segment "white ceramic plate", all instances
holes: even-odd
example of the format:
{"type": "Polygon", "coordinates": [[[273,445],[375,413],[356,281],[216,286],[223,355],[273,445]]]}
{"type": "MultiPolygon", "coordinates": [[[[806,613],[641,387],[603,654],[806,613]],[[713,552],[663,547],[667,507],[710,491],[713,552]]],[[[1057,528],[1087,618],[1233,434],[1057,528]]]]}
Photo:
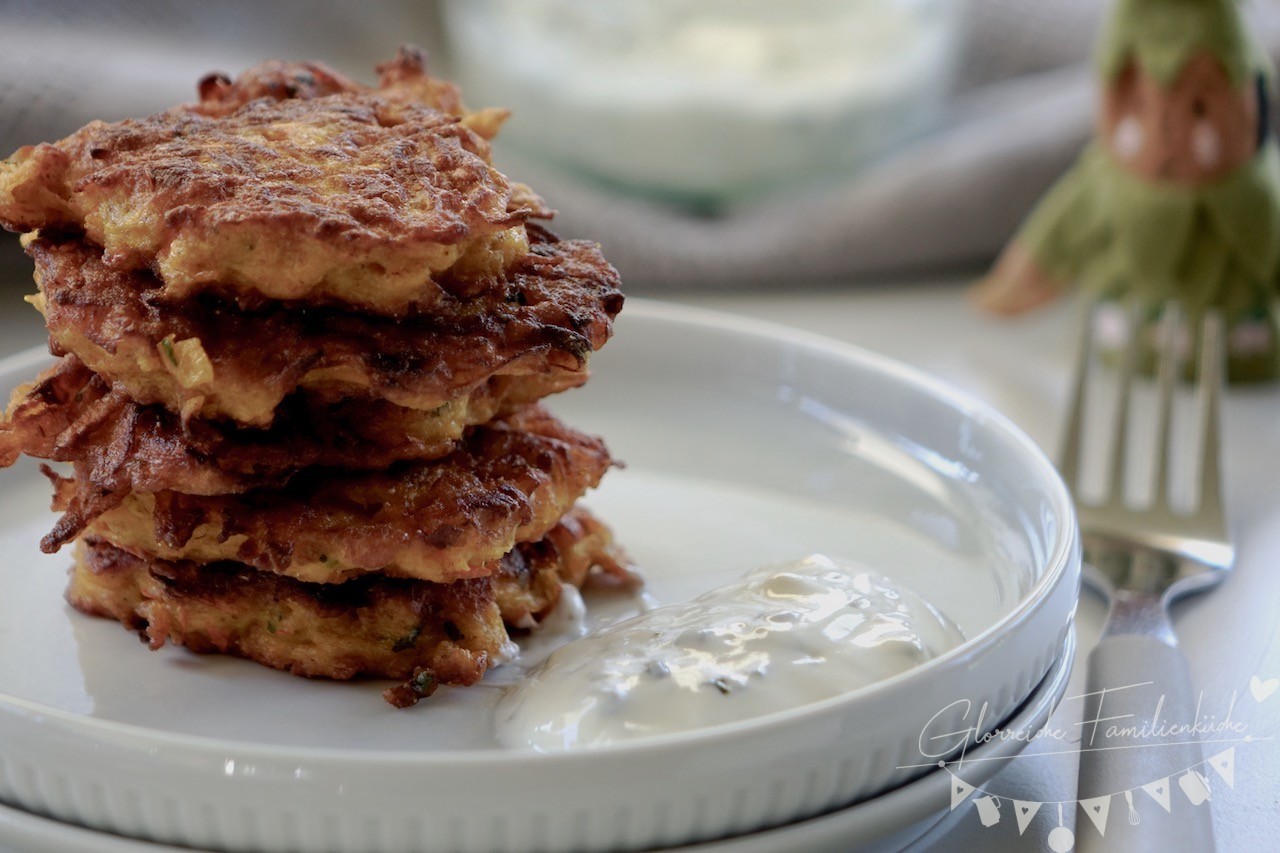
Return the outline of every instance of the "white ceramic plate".
{"type": "MultiPolygon", "coordinates": [[[[661,602],[681,600],[764,564],[820,552],[861,561],[923,592],[968,633],[967,643],[911,673],[791,713],[618,747],[551,756],[501,750],[493,744],[489,716],[502,684],[519,673],[497,670],[478,688],[442,692],[408,713],[382,704],[378,685],[305,682],[236,659],[194,656],[176,648],[149,654],[120,626],[76,614],[60,601],[67,555],[42,556],[35,543],[50,525],[45,484],[28,461],[0,475],[0,691],[0,800],[88,827],[204,847],[318,850],[551,850],[653,847],[743,833],[832,810],[918,777],[920,731],[936,716],[938,726],[963,727],[985,702],[990,724],[1014,711],[1059,655],[1077,599],[1079,559],[1070,499],[1047,459],[1003,417],[918,374],[858,350],[773,327],[632,300],[587,387],[556,399],[554,407],[574,425],[600,432],[625,462],[589,500],[649,575],[649,594],[661,602]]],[[[13,385],[33,373],[30,358],[0,373],[0,384],[13,385]]],[[[633,601],[595,601],[597,619],[618,618],[633,601]]]]}
{"type": "MultiPolygon", "coordinates": [[[[950,775],[935,770],[914,781],[863,802],[824,815],[741,836],[667,850],[683,853],[812,853],[846,853],[855,848],[861,853],[889,853],[905,849],[945,818],[950,801],[950,775]]],[[[14,849],[30,853],[180,853],[183,848],[129,839],[71,825],[0,805],[0,849],[14,849]]],[[[999,726],[1003,731],[1035,732],[1047,722],[1067,688],[1075,649],[1074,635],[1069,635],[1062,654],[1019,710],[999,726]]],[[[1027,740],[1019,738],[995,738],[966,752],[966,767],[952,769],[967,782],[979,787],[1026,747],[1027,740]]]]}

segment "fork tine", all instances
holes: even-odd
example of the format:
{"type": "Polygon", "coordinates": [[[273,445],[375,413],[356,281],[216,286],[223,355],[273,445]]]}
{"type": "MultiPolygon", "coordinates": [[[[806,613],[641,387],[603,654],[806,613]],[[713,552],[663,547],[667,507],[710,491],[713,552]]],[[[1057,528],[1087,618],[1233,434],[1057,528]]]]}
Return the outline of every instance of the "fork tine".
{"type": "Polygon", "coordinates": [[[1153,506],[1167,508],[1169,504],[1169,471],[1173,390],[1176,376],[1181,364],[1179,349],[1179,334],[1182,314],[1176,302],[1170,301],[1165,304],[1161,312],[1158,370],[1158,392],[1156,434],[1154,442],[1156,454],[1153,499],[1153,506]]]}
{"type": "Polygon", "coordinates": [[[1128,321],[1128,339],[1122,353],[1119,367],[1110,448],[1111,457],[1109,470],[1102,495],[1103,502],[1108,504],[1124,505],[1124,489],[1129,427],[1129,415],[1132,380],[1141,343],[1140,328],[1140,307],[1136,302],[1130,306],[1128,321]]]}
{"type": "Polygon", "coordinates": [[[1095,305],[1087,302],[1081,312],[1079,326],[1073,384],[1059,458],[1059,472],[1072,494],[1078,494],[1078,487],[1084,417],[1084,399],[1092,348],[1094,313],[1095,305]]]}
{"type": "Polygon", "coordinates": [[[1202,322],[1198,372],[1198,412],[1200,432],[1201,490],[1198,506],[1199,514],[1205,517],[1212,516],[1225,526],[1222,497],[1220,401],[1225,379],[1224,324],[1221,312],[1210,309],[1202,322]]]}

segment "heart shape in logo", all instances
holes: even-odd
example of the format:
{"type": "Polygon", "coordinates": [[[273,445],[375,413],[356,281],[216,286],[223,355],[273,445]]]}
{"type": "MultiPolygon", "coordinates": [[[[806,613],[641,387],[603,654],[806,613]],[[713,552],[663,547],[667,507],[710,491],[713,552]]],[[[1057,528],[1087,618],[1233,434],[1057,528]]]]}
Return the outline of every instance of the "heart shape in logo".
{"type": "Polygon", "coordinates": [[[1265,680],[1260,679],[1258,675],[1253,675],[1250,680],[1250,692],[1256,702],[1261,703],[1271,696],[1280,686],[1280,678],[1272,678],[1265,680]]]}

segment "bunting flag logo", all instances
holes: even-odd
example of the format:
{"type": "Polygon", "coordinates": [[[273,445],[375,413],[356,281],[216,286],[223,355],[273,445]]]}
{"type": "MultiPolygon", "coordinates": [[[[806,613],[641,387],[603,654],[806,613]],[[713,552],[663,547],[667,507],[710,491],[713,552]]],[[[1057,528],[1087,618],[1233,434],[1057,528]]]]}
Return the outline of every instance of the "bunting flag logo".
{"type": "Polygon", "coordinates": [[[1209,765],[1229,788],[1234,788],[1234,760],[1235,748],[1233,747],[1219,753],[1208,760],[1209,765]]]}
{"type": "Polygon", "coordinates": [[[1165,778],[1141,786],[1142,790],[1152,797],[1167,813],[1171,813],[1171,804],[1169,784],[1169,778],[1165,778]]]}
{"type": "Polygon", "coordinates": [[[1027,829],[1045,805],[1058,805],[1058,825],[1050,834],[1049,845],[1051,850],[1067,852],[1074,849],[1076,836],[1063,822],[1063,805],[1077,805],[1099,835],[1105,837],[1113,798],[1123,796],[1128,806],[1128,822],[1136,827],[1141,821],[1133,801],[1134,792],[1142,790],[1167,813],[1172,814],[1174,806],[1172,791],[1174,787],[1180,789],[1191,808],[1211,801],[1212,792],[1208,773],[1209,769],[1229,787],[1234,789],[1235,773],[1235,748],[1231,747],[1179,772],[1130,789],[1075,800],[1043,801],[1012,799],[962,780],[941,761],[951,779],[951,811],[967,801],[972,801],[982,826],[990,827],[1000,823],[1002,803],[1011,804],[1020,837],[1027,829]]]}
{"type": "Polygon", "coordinates": [[[1043,803],[1032,801],[1013,800],[1016,821],[1020,835],[1024,834],[1027,827],[1038,812],[1043,803]]]}
{"type": "Polygon", "coordinates": [[[1105,836],[1106,824],[1109,812],[1112,795],[1105,795],[1079,800],[1080,807],[1098,831],[1100,835],[1105,836]]]}
{"type": "MultiPolygon", "coordinates": [[[[950,807],[953,811],[970,802],[977,819],[985,829],[998,825],[1012,811],[1019,837],[1025,837],[1034,820],[1049,821],[1046,842],[1051,853],[1071,853],[1081,836],[1096,831],[1099,838],[1107,838],[1110,829],[1109,843],[1117,843],[1117,837],[1132,838],[1127,832],[1141,832],[1140,825],[1164,819],[1157,809],[1134,802],[1140,790],[1170,816],[1178,809],[1207,808],[1215,796],[1235,788],[1237,746],[1243,744],[1275,739],[1248,734],[1246,723],[1231,719],[1231,708],[1215,729],[1196,732],[1188,742],[1197,744],[1196,755],[1179,754],[1187,757],[1161,769],[1167,774],[1142,784],[1132,777],[1124,782],[1133,786],[1110,792],[1076,789],[1074,799],[1027,800],[1010,797],[1007,792],[986,789],[984,781],[965,781],[954,772],[975,759],[967,756],[956,761],[938,760],[927,765],[947,772],[950,785],[950,807]],[[1114,799],[1124,798],[1115,822],[1109,824],[1114,799]],[[1073,825],[1066,820],[1077,807],[1087,820],[1077,819],[1073,825]],[[1057,819],[1043,817],[1046,806],[1057,807],[1057,819]],[[1212,738],[1213,733],[1240,736],[1212,738]],[[1189,766],[1177,766],[1196,758],[1200,758],[1189,766]],[[1213,785],[1223,785],[1215,792],[1213,785]]],[[[1249,685],[1259,703],[1280,689],[1280,679],[1261,680],[1249,685]]],[[[1070,754],[1071,750],[1044,752],[1049,756],[1070,754]]],[[[1241,692],[1232,693],[1232,707],[1241,692]]],[[[1106,749],[1133,749],[1129,745],[1106,749]]],[[[1205,718],[1213,724],[1214,716],[1205,718]]]]}
{"type": "Polygon", "coordinates": [[[974,786],[970,785],[959,778],[952,774],[951,801],[951,810],[953,811],[975,790],[974,786]]]}

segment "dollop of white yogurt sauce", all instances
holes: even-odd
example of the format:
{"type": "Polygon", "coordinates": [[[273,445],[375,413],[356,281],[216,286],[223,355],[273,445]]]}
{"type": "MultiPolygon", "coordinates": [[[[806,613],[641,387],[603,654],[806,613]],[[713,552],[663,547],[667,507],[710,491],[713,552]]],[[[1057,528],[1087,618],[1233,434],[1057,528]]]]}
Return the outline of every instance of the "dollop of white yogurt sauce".
{"type": "Polygon", "coordinates": [[[909,670],[953,648],[965,639],[960,629],[916,593],[856,564],[816,555],[786,565],[766,567],[688,602],[657,608],[561,647],[504,696],[496,711],[497,737],[504,746],[556,751],[699,728],[752,718],[842,694],[909,670]]]}

